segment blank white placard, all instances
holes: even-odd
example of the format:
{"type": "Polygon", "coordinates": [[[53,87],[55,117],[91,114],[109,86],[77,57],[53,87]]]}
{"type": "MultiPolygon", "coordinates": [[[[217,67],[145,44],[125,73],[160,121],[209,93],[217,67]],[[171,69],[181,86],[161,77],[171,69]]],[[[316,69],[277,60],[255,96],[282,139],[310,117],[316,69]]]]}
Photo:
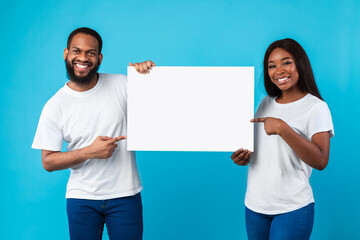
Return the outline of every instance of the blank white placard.
{"type": "Polygon", "coordinates": [[[128,121],[127,144],[128,150],[165,151],[219,151],[232,152],[240,148],[245,148],[253,151],[253,125],[250,121],[254,115],[254,67],[162,67],[156,66],[146,75],[137,73],[134,67],[128,67],[128,121]]]}

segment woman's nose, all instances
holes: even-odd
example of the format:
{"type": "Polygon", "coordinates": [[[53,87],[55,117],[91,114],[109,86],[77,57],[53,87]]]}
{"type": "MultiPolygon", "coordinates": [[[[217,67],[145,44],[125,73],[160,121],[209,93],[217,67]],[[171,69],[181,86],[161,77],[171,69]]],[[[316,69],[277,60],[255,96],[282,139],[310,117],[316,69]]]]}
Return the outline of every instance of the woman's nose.
{"type": "Polygon", "coordinates": [[[276,69],[275,73],[276,75],[280,75],[284,73],[286,71],[281,67],[280,67],[276,69]]]}

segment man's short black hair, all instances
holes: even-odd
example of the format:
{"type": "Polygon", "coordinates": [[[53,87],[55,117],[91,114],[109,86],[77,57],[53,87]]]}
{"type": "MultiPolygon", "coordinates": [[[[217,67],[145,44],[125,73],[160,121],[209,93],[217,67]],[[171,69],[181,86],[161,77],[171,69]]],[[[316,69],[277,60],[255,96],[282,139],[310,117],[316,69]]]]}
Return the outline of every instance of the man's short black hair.
{"type": "Polygon", "coordinates": [[[72,39],[76,34],[81,33],[87,34],[92,36],[96,38],[98,42],[99,55],[101,53],[102,47],[102,41],[101,37],[95,30],[85,27],[80,27],[82,28],[78,28],[71,32],[68,38],[67,45],[67,50],[68,48],[69,50],[72,39]]]}

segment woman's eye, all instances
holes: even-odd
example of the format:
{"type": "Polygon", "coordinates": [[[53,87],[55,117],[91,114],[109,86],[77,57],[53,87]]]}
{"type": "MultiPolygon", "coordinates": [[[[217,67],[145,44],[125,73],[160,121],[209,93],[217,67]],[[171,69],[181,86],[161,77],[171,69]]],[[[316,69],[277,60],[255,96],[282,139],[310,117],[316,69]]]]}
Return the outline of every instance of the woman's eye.
{"type": "Polygon", "coordinates": [[[282,64],[284,65],[288,65],[293,63],[291,61],[287,61],[282,64]]]}
{"type": "Polygon", "coordinates": [[[275,65],[269,65],[268,68],[270,69],[275,68],[275,65]]]}

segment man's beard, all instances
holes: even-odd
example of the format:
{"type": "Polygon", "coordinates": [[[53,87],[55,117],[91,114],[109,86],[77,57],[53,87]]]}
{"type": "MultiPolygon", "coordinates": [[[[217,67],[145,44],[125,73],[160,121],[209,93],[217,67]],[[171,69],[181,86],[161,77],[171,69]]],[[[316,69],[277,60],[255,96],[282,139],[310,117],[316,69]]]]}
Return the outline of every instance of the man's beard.
{"type": "Polygon", "coordinates": [[[89,71],[87,75],[83,77],[79,77],[75,75],[74,68],[73,66],[67,58],[66,58],[65,62],[67,73],[67,75],[68,79],[80,85],[88,85],[92,80],[97,73],[98,70],[100,65],[99,64],[95,64],[97,65],[89,71]]]}

